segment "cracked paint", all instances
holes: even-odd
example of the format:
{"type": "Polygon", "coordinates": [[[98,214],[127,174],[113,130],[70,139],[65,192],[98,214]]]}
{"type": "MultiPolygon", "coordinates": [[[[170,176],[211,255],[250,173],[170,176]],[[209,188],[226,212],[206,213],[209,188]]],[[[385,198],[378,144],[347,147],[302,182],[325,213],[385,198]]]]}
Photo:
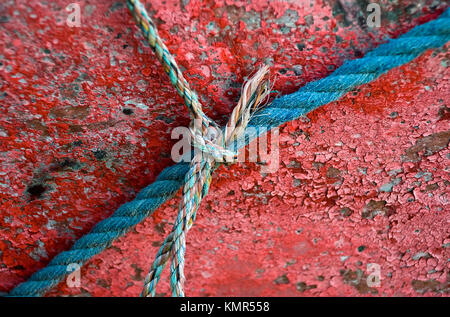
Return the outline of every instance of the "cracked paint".
{"type": "MultiPolygon", "coordinates": [[[[280,128],[280,168],[275,173],[261,174],[259,164],[241,163],[218,169],[187,240],[186,269],[186,293],[191,296],[449,296],[449,147],[449,109],[448,46],[430,52],[333,102],[280,128]],[[381,287],[367,287],[368,263],[378,263],[381,268],[381,287]]],[[[163,168],[170,165],[171,129],[189,124],[187,111],[142,37],[123,1],[107,2],[80,1],[83,22],[79,29],[65,26],[65,8],[71,1],[21,1],[3,1],[0,5],[0,103],[0,147],[0,291],[7,292],[60,253],[153,180],[163,168]]],[[[437,16],[446,6],[438,1],[405,1],[400,4],[380,0],[384,12],[381,29],[366,28],[362,13],[366,2],[329,1],[209,1],[152,1],[149,11],[171,51],[211,117],[224,123],[239,96],[241,84],[259,63],[269,63],[277,92],[289,94],[308,82],[326,76],[346,60],[359,57],[389,37],[395,36],[437,16]]],[[[62,282],[48,296],[137,296],[157,249],[174,221],[178,206],[179,194],[106,250],[86,263],[81,272],[81,288],[70,288],[62,282]]],[[[157,294],[168,295],[167,271],[157,294]]]]}

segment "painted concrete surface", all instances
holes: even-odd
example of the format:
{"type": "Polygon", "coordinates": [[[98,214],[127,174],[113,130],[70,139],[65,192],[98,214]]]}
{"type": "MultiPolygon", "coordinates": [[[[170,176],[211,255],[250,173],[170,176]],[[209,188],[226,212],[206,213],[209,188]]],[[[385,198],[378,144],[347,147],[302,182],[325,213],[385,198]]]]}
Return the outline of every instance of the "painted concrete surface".
{"type": "MultiPolygon", "coordinates": [[[[450,252],[449,207],[449,55],[448,46],[429,51],[419,58],[346,95],[342,98],[280,128],[279,169],[273,173],[261,173],[261,164],[243,163],[218,169],[188,237],[186,261],[186,295],[197,296],[449,296],[449,258],[450,252]],[[369,287],[365,280],[371,274],[368,264],[380,266],[380,287],[369,287]]],[[[66,7],[72,1],[5,1],[0,4],[0,141],[0,291],[6,292],[35,272],[121,205],[152,181],[164,167],[171,165],[171,129],[189,124],[187,112],[143,38],[122,1],[81,1],[81,28],[66,26],[66,7]]],[[[382,2],[383,15],[381,29],[368,29],[364,20],[366,2],[326,1],[209,1],[153,1],[148,7],[162,35],[211,116],[224,123],[239,96],[242,81],[262,62],[270,65],[276,88],[281,94],[291,93],[309,81],[326,76],[347,59],[358,58],[373,47],[437,16],[446,6],[438,1],[382,2]]],[[[70,288],[63,283],[47,295],[52,296],[137,296],[153,258],[176,216],[179,194],[105,251],[88,262],[81,270],[81,288],[70,288]]],[[[157,294],[169,295],[166,273],[157,294]]]]}

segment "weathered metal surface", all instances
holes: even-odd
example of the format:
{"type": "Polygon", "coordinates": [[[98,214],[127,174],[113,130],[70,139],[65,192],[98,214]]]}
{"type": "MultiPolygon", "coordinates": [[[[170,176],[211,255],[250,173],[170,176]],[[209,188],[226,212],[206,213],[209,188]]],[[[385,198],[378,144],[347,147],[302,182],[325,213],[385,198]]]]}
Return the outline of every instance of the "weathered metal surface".
{"type": "MultiPolygon", "coordinates": [[[[278,172],[262,175],[258,164],[242,163],[218,170],[187,239],[186,295],[265,295],[269,296],[338,295],[448,295],[449,272],[448,143],[449,62],[448,46],[435,50],[328,105],[280,128],[280,166],[278,172]],[[369,288],[365,281],[368,263],[380,264],[382,286],[369,288]]],[[[66,26],[68,1],[21,1],[3,1],[0,5],[0,150],[0,291],[7,292],[61,252],[154,179],[163,168],[171,164],[171,129],[189,124],[187,112],[143,38],[122,1],[81,1],[81,28],[66,26]]],[[[275,89],[286,95],[309,81],[326,76],[345,60],[359,57],[389,36],[401,34],[417,24],[436,17],[446,5],[437,1],[405,1],[399,4],[380,2],[383,11],[381,29],[371,29],[365,25],[365,0],[352,5],[345,1],[182,1],[153,1],[150,10],[167,44],[213,118],[224,121],[237,100],[243,80],[261,61],[272,65],[272,75],[276,77],[275,89]]],[[[48,295],[135,296],[140,293],[143,279],[176,214],[179,196],[169,201],[150,218],[84,266],[80,288],[69,288],[63,283],[48,295]]],[[[164,276],[159,294],[167,294],[168,286],[164,276]]]]}

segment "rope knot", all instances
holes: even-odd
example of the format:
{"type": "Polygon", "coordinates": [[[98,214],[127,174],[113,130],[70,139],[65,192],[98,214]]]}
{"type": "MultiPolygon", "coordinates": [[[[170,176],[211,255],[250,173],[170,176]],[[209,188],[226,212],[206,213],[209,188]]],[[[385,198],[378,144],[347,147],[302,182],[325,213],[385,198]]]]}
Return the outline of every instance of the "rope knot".
{"type": "Polygon", "coordinates": [[[270,92],[269,82],[268,78],[269,70],[268,66],[263,66],[258,70],[254,76],[249,79],[243,87],[240,99],[238,103],[233,110],[226,126],[222,129],[202,112],[194,117],[189,126],[191,137],[193,147],[200,151],[200,155],[194,155],[194,163],[210,157],[216,162],[225,163],[233,163],[237,161],[238,155],[237,150],[230,149],[233,141],[241,136],[245,129],[252,115],[267,98],[270,92]]]}
{"type": "Polygon", "coordinates": [[[233,163],[237,158],[237,152],[226,149],[222,130],[216,125],[210,125],[202,130],[201,128],[204,122],[200,120],[194,119],[190,123],[191,142],[192,146],[198,151],[194,154],[193,162],[199,162],[211,158],[213,161],[218,162],[233,163]]]}
{"type": "Polygon", "coordinates": [[[185,280],[184,271],[184,258],[186,246],[186,235],[195,219],[197,210],[203,197],[207,193],[215,163],[222,162],[231,163],[237,161],[238,155],[237,150],[232,148],[235,142],[244,132],[253,113],[267,100],[270,93],[268,66],[262,66],[243,86],[240,99],[231,114],[227,124],[222,128],[205,114],[196,94],[192,91],[173,57],[158,34],[156,27],[144,7],[139,0],[127,0],[128,5],[134,14],[150,45],[163,65],[165,71],[169,76],[172,84],[183,98],[192,118],[189,128],[191,136],[191,143],[197,151],[186,175],[178,215],[171,231],[164,241],[156,256],[149,273],[144,282],[143,296],[154,296],[156,287],[162,270],[170,258],[172,259],[170,269],[171,290],[174,296],[184,296],[183,285],[185,280]]]}

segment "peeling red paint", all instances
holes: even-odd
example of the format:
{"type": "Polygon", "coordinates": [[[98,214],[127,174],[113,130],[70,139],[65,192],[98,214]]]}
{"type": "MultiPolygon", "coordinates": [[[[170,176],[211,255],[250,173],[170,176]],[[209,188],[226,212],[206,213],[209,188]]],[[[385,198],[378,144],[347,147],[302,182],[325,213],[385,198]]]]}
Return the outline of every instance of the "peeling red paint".
{"type": "MultiPolygon", "coordinates": [[[[218,169],[189,236],[186,259],[187,295],[343,296],[402,295],[448,296],[449,271],[448,190],[449,181],[448,114],[448,45],[423,56],[299,120],[283,125],[280,130],[280,169],[275,173],[261,175],[259,165],[248,163],[218,169]],[[381,266],[381,287],[369,289],[365,282],[369,262],[381,266]]],[[[1,140],[0,191],[0,291],[6,292],[35,272],[123,203],[131,199],[165,167],[170,165],[171,128],[188,125],[188,114],[138,30],[123,1],[99,3],[81,0],[82,26],[74,29],[65,25],[67,0],[43,4],[35,0],[1,4],[0,61],[1,140]]],[[[326,76],[345,60],[360,56],[389,36],[395,36],[442,13],[444,4],[434,7],[432,1],[406,1],[398,5],[383,3],[384,13],[382,27],[373,31],[355,20],[364,8],[341,1],[251,1],[215,1],[207,5],[192,1],[152,1],[151,11],[163,37],[213,118],[224,121],[238,98],[241,84],[260,62],[272,64],[272,75],[276,77],[275,89],[286,95],[309,81],[326,76]]],[[[48,295],[138,296],[145,275],[177,212],[178,196],[104,252],[89,261],[82,270],[82,288],[76,289],[61,285],[48,295]]],[[[160,294],[167,294],[168,286],[164,274],[160,294]]]]}

